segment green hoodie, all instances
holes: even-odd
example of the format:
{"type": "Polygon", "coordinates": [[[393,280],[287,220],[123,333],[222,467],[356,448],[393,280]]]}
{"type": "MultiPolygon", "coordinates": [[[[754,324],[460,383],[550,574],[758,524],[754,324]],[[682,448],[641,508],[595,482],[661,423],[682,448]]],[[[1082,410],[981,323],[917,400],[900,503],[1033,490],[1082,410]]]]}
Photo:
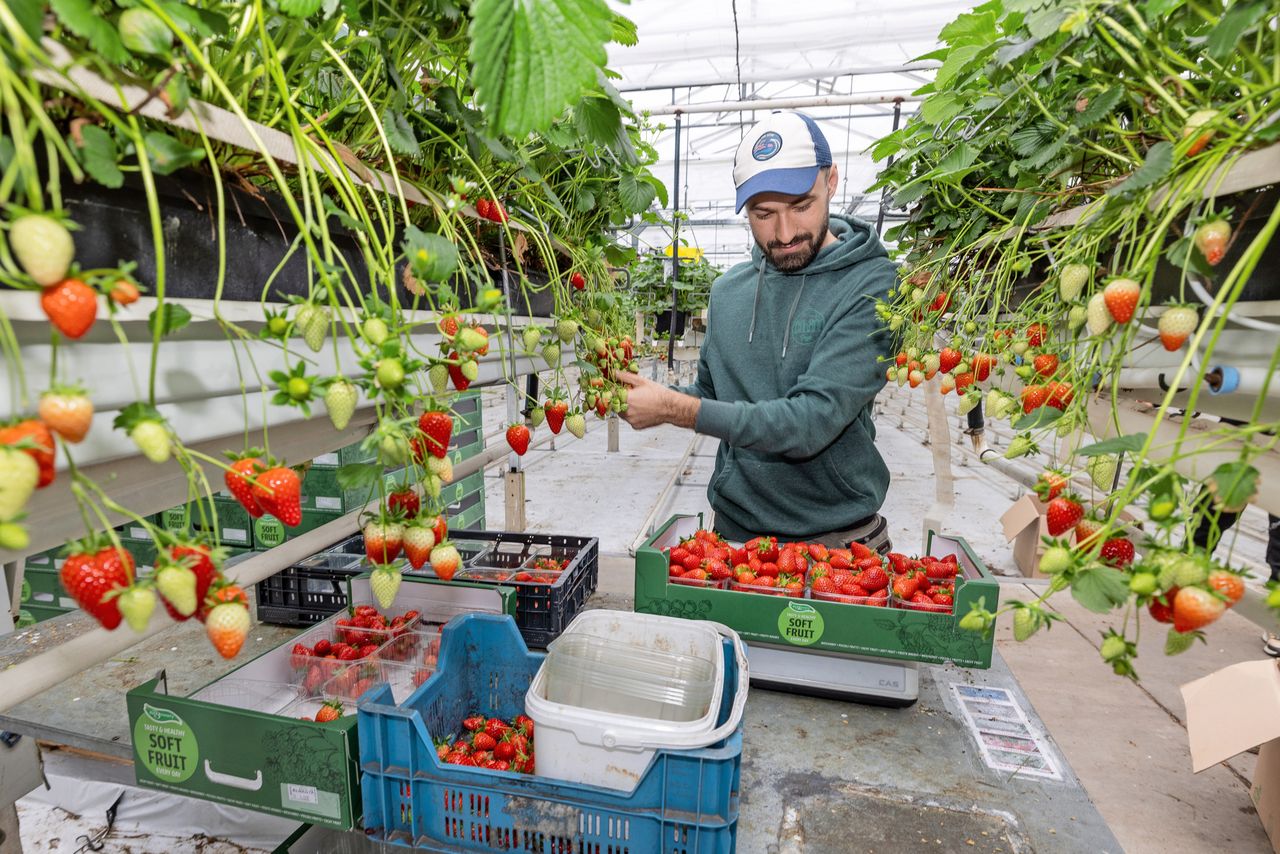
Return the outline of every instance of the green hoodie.
{"type": "Polygon", "coordinates": [[[806,268],[787,274],[766,262],[758,246],[753,248],[752,261],[733,267],[714,283],[710,296],[708,336],[702,348],[696,383],[677,390],[702,398],[695,430],[722,440],[707,495],[716,513],[716,527],[726,536],[739,540],[766,533],[794,540],[845,529],[879,511],[887,490],[890,474],[874,444],[872,402],[885,383],[885,364],[876,357],[891,355],[891,335],[874,313],[875,304],[897,281],[895,268],[871,226],[854,218],[832,215],[829,227],[839,240],[821,250],[806,268]]]}

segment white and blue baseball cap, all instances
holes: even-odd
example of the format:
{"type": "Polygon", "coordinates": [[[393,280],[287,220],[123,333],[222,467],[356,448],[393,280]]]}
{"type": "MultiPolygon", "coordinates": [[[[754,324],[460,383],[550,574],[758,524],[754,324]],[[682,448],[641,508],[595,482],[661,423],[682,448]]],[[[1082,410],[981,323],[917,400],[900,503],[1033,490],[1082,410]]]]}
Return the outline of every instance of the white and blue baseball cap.
{"type": "Polygon", "coordinates": [[[814,119],[799,112],[778,110],[773,112],[751,128],[739,145],[735,154],[733,176],[736,189],[736,211],[740,212],[752,196],[765,191],[792,195],[802,195],[811,189],[821,168],[832,165],[832,157],[827,141],[814,119]]]}

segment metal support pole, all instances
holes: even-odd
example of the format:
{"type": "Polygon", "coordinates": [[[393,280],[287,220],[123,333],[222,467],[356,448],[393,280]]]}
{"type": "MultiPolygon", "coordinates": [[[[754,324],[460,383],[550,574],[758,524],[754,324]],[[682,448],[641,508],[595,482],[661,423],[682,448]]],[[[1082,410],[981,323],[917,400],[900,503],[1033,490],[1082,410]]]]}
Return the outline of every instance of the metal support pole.
{"type": "MultiPolygon", "coordinates": [[[[882,192],[876,224],[876,230],[878,235],[883,237],[883,228],[888,200],[888,187],[885,187],[882,192]]],[[[902,107],[902,102],[900,99],[894,101],[892,130],[895,132],[899,129],[902,107]]],[[[886,168],[892,166],[894,158],[891,154],[886,164],[886,168]]]]}
{"type": "Polygon", "coordinates": [[[677,311],[677,288],[680,261],[679,244],[680,224],[679,215],[680,200],[681,134],[681,114],[678,110],[675,114],[674,135],[674,180],[672,198],[673,228],[672,251],[671,304],[669,330],[667,367],[669,372],[674,369],[674,354],[677,311]]]}
{"type": "MultiPolygon", "coordinates": [[[[525,529],[524,473],[521,468],[521,457],[513,451],[508,454],[507,466],[504,476],[505,488],[505,529],[518,532],[525,529]]],[[[513,380],[508,383],[506,395],[506,418],[508,426],[524,421],[518,387],[515,383],[514,342],[511,351],[513,380]]],[[[505,234],[501,233],[499,241],[504,293],[510,293],[505,234]]],[[[531,375],[535,383],[537,375],[531,375]]]]}

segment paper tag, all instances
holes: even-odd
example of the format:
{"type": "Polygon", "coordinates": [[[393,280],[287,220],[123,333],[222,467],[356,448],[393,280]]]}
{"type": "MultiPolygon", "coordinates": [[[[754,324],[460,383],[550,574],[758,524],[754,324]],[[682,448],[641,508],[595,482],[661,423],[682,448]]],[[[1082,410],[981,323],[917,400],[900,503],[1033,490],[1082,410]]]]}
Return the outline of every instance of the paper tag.
{"type": "Polygon", "coordinates": [[[231,528],[223,528],[221,536],[222,540],[227,541],[233,541],[243,543],[247,543],[249,538],[247,529],[231,528]]]}
{"type": "Polygon", "coordinates": [[[314,500],[316,509],[325,510],[342,510],[342,499],[339,497],[325,496],[316,496],[314,500]]]}
{"type": "Polygon", "coordinates": [[[296,784],[287,784],[287,797],[289,801],[314,805],[318,804],[319,800],[318,791],[316,787],[296,784]]]}
{"type": "Polygon", "coordinates": [[[151,535],[147,529],[143,527],[131,527],[129,530],[129,534],[133,539],[150,540],[152,539],[151,535]]]}
{"type": "Polygon", "coordinates": [[[315,457],[312,461],[313,466],[317,465],[332,466],[338,466],[340,462],[338,453],[329,453],[315,457]]]}

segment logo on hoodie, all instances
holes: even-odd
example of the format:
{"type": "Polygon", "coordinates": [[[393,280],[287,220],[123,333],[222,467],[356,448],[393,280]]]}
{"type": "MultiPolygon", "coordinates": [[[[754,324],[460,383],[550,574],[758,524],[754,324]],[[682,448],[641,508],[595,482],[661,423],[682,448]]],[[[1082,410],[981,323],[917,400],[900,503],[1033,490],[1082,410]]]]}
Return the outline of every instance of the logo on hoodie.
{"type": "Polygon", "coordinates": [[[792,322],[790,334],[791,340],[804,345],[812,344],[819,337],[825,321],[824,316],[815,309],[807,308],[797,313],[792,322]]]}
{"type": "Polygon", "coordinates": [[[768,160],[774,156],[782,149],[782,138],[777,132],[769,131],[762,135],[754,144],[752,150],[752,158],[758,161],[768,160]]]}

